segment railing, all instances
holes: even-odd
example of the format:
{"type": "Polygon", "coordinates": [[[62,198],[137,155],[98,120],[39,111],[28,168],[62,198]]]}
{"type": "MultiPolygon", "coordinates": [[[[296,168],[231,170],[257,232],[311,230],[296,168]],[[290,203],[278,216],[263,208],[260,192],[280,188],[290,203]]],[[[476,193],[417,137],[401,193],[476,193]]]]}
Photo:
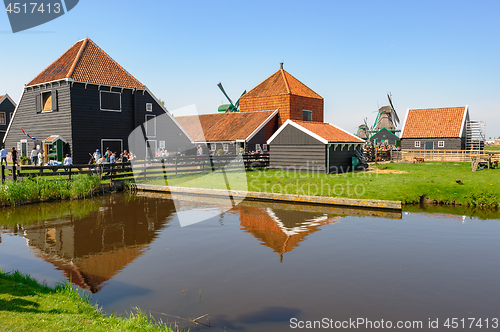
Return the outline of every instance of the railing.
{"type": "Polygon", "coordinates": [[[492,155],[491,161],[499,161],[500,154],[488,151],[480,150],[401,150],[401,159],[404,161],[412,161],[416,158],[422,158],[426,161],[446,161],[465,162],[469,162],[479,157],[483,157],[488,155],[492,155]]]}
{"type": "Polygon", "coordinates": [[[134,176],[146,179],[153,177],[159,177],[168,174],[172,175],[185,174],[194,174],[219,170],[223,168],[227,171],[235,171],[244,169],[248,170],[252,169],[269,167],[269,154],[245,154],[241,155],[205,156],[183,156],[161,157],[155,158],[151,160],[144,160],[122,163],[108,163],[97,165],[80,164],[76,165],[36,166],[1,166],[1,178],[2,184],[8,179],[15,181],[21,181],[25,178],[31,178],[39,176],[50,177],[58,176],[65,177],[69,180],[76,174],[96,174],[103,180],[109,179],[130,178],[134,176]]]}

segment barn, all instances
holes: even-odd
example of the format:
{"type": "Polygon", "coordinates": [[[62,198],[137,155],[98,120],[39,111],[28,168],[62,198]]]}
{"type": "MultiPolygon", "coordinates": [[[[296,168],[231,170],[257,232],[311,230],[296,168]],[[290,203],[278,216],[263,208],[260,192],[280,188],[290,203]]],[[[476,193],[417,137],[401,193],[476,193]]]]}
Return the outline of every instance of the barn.
{"type": "MultiPolygon", "coordinates": [[[[177,144],[189,145],[192,141],[177,124],[173,118],[147,87],[130,74],[90,39],[86,38],[77,42],[28,83],[24,88],[20,102],[15,111],[4,140],[7,146],[17,146],[23,156],[37,145],[47,148],[44,140],[50,137],[59,136],[65,143],[62,148],[64,153],[72,154],[75,163],[86,163],[89,159],[89,154],[98,149],[105,150],[107,146],[113,151],[119,152],[128,149],[128,136],[135,128],[144,124],[144,136],[147,147],[156,147],[159,142],[170,142],[172,137],[177,144]],[[156,117],[163,116],[161,121],[157,121],[156,117]],[[169,130],[161,129],[164,124],[169,130]]],[[[145,155],[145,145],[143,151],[132,151],[138,156],[145,155]]]]}
{"type": "Polygon", "coordinates": [[[469,109],[467,105],[462,107],[435,108],[433,109],[414,109],[408,110],[402,131],[401,142],[401,148],[406,150],[410,149],[431,150],[451,150],[484,149],[484,123],[481,121],[471,121],[469,118],[469,109]]]}
{"type": "MultiPolygon", "coordinates": [[[[277,129],[278,110],[269,110],[267,111],[239,112],[232,112],[213,114],[204,114],[197,116],[180,116],[175,118],[176,120],[192,139],[195,143],[208,148],[213,152],[220,150],[227,154],[235,154],[241,152],[267,152],[267,141],[277,129]]],[[[206,155],[210,152],[205,151],[206,155]]]]}
{"type": "Polygon", "coordinates": [[[16,104],[7,93],[4,95],[0,95],[0,142],[4,137],[8,127],[9,123],[12,118],[14,110],[15,110],[16,104]]]}
{"type": "Polygon", "coordinates": [[[324,173],[328,174],[333,173],[340,173],[352,170],[357,165],[357,160],[356,156],[362,154],[361,150],[365,141],[346,131],[328,123],[292,120],[288,119],[267,142],[270,148],[270,168],[283,169],[289,171],[324,173]]]}

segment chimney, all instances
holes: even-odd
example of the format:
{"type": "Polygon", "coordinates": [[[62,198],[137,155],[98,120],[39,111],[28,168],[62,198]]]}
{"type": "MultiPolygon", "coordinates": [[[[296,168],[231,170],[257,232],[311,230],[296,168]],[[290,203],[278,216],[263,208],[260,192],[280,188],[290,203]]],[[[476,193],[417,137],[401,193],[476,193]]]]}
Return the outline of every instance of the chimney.
{"type": "Polygon", "coordinates": [[[283,62],[281,62],[280,65],[280,69],[283,70],[283,62]]]}

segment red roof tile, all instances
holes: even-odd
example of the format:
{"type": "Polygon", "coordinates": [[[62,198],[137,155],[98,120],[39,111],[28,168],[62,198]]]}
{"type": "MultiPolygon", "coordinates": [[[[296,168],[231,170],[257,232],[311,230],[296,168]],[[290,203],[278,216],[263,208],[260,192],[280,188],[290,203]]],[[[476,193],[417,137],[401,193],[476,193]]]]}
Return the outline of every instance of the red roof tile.
{"type": "Polygon", "coordinates": [[[328,123],[319,122],[301,121],[294,120],[293,122],[315,134],[321,137],[329,142],[352,143],[364,143],[365,141],[335,126],[328,123]]]}
{"type": "Polygon", "coordinates": [[[284,70],[280,69],[240,98],[246,98],[265,97],[285,94],[289,94],[313,98],[324,99],[311,89],[301,82],[284,70]]]}
{"type": "Polygon", "coordinates": [[[466,107],[456,107],[452,108],[420,109],[409,110],[407,116],[401,138],[428,138],[451,137],[460,137],[461,133],[460,130],[465,119],[466,107]]]}
{"type": "Polygon", "coordinates": [[[214,142],[242,140],[246,139],[262,124],[272,115],[277,115],[277,111],[258,111],[254,112],[240,112],[213,114],[205,114],[197,116],[186,116],[174,117],[181,126],[195,142],[200,141],[214,142]],[[198,117],[203,133],[200,132],[200,125],[196,122],[198,117]]]}
{"type": "Polygon", "coordinates": [[[146,87],[136,79],[93,42],[90,38],[86,38],[77,42],[26,85],[28,86],[69,78],[75,81],[89,83],[141,89],[146,87]]]}

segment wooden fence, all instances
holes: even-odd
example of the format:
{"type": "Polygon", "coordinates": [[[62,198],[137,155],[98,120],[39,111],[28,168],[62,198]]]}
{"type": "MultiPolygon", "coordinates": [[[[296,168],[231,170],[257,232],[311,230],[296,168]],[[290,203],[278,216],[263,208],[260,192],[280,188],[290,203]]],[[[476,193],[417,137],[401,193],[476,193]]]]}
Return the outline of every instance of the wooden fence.
{"type": "Polygon", "coordinates": [[[218,170],[224,167],[228,171],[236,171],[244,169],[266,168],[269,167],[269,154],[245,154],[243,155],[203,156],[177,156],[161,158],[156,158],[153,160],[141,160],[132,162],[95,165],[82,164],[76,165],[40,166],[6,166],[2,164],[1,169],[1,179],[2,185],[7,178],[16,181],[21,181],[25,178],[31,178],[39,176],[48,177],[55,177],[53,176],[65,177],[69,180],[76,174],[96,174],[104,180],[108,179],[131,178],[135,176],[146,179],[160,177],[165,175],[192,174],[218,170]]]}
{"type": "MultiPolygon", "coordinates": [[[[468,150],[401,150],[400,153],[400,161],[404,161],[411,162],[415,160],[415,158],[422,158],[426,161],[443,161],[466,162],[470,162],[475,159],[480,158],[484,159],[486,157],[491,156],[490,160],[493,162],[500,160],[500,154],[490,151],[468,150]]],[[[397,156],[394,153],[393,156],[397,156]]],[[[395,161],[398,159],[394,159],[395,161]]]]}

